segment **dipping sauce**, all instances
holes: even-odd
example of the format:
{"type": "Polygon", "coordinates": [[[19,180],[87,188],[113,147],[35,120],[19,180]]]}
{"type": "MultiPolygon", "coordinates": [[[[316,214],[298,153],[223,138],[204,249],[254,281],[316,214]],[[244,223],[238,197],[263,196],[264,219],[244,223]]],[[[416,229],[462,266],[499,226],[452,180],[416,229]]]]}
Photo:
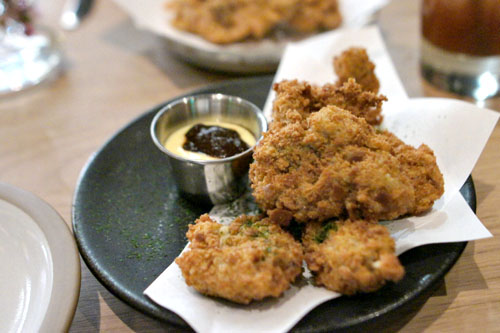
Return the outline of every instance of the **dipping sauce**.
{"type": "Polygon", "coordinates": [[[193,160],[214,160],[229,157],[240,153],[255,145],[256,139],[250,131],[241,126],[231,123],[215,121],[199,121],[199,122],[187,124],[173,132],[167,139],[164,145],[169,151],[183,158],[193,160]]]}
{"type": "Polygon", "coordinates": [[[236,155],[243,152],[250,147],[243,141],[238,133],[234,130],[214,125],[195,124],[186,134],[186,140],[183,146],[183,149],[195,152],[201,152],[213,157],[224,158],[236,155]]]}

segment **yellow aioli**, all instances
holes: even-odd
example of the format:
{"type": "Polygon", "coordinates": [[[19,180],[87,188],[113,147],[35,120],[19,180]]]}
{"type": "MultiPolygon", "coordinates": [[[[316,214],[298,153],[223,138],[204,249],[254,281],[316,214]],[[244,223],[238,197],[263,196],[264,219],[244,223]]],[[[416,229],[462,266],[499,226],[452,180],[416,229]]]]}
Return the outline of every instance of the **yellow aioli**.
{"type": "Polygon", "coordinates": [[[217,160],[219,158],[208,155],[204,153],[188,151],[182,148],[183,145],[186,139],[185,135],[193,125],[200,123],[209,126],[217,126],[222,127],[236,131],[244,142],[250,147],[255,146],[256,140],[251,132],[243,127],[235,124],[218,121],[208,121],[198,120],[200,121],[195,121],[183,126],[176,130],[168,137],[164,143],[165,148],[174,154],[189,160],[217,160]]]}

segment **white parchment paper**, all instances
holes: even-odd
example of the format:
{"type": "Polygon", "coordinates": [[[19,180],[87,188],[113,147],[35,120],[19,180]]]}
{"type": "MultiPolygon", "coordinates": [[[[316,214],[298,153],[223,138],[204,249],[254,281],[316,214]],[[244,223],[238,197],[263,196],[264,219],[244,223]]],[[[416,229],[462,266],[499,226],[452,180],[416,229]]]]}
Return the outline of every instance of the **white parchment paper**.
{"type": "MultiPolygon", "coordinates": [[[[435,204],[432,210],[424,216],[407,218],[382,223],[387,226],[395,240],[398,254],[420,245],[434,243],[464,241],[492,237],[469,207],[458,191],[470,174],[500,115],[493,111],[479,108],[471,104],[455,100],[426,98],[408,99],[389,57],[377,28],[371,27],[362,29],[326,33],[302,42],[289,45],[285,50],[275,81],[286,79],[300,79],[319,84],[336,81],[332,66],[332,57],[350,46],[361,46],[367,48],[369,55],[376,65],[376,72],[381,82],[381,92],[390,99],[383,107],[384,121],[382,125],[392,131],[407,143],[416,146],[423,142],[433,149],[445,180],[445,194],[435,204]]],[[[323,288],[315,287],[310,283],[308,273],[279,299],[241,306],[203,296],[187,286],[177,265],[173,263],[146,289],[145,294],[157,303],[177,313],[196,330],[202,332],[283,332],[288,330],[313,308],[325,301],[340,296],[323,288]]],[[[236,203],[242,211],[252,211],[254,207],[248,194],[236,203]]],[[[210,211],[211,215],[220,218],[228,214],[228,206],[219,206],[210,211]]],[[[268,116],[274,95],[271,91],[265,109],[268,116]]]]}

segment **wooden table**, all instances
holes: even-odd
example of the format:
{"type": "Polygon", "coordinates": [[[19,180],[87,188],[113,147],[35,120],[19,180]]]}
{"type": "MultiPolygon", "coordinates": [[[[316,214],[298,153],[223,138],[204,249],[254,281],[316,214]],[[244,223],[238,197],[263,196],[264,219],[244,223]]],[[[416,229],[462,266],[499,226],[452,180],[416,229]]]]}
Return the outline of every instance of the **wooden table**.
{"type": "MultiPolygon", "coordinates": [[[[62,34],[66,57],[65,72],[54,81],[13,97],[0,99],[0,180],[30,191],[47,201],[71,224],[71,203],[79,173],[89,156],[119,129],[146,110],[159,103],[195,88],[234,77],[207,72],[187,65],[168,54],[161,39],[149,33],[136,30],[128,17],[112,1],[96,1],[96,6],[89,17],[77,31],[62,34]]],[[[410,313],[410,319],[388,324],[388,331],[417,332],[498,331],[500,326],[500,221],[500,148],[500,126],[498,124],[473,172],[478,202],[477,215],[495,237],[470,243],[457,263],[446,276],[440,288],[427,301],[423,307],[410,313]]],[[[136,311],[113,296],[100,284],[82,262],[82,284],[78,307],[70,331],[75,332],[115,331],[172,331],[168,327],[136,311]]],[[[390,54],[410,96],[447,96],[422,82],[418,71],[418,0],[395,0],[379,14],[378,20],[390,54]]],[[[42,2],[44,19],[54,26],[58,17],[62,0],[42,2]]],[[[487,106],[500,111],[500,99],[488,101],[487,106]]]]}

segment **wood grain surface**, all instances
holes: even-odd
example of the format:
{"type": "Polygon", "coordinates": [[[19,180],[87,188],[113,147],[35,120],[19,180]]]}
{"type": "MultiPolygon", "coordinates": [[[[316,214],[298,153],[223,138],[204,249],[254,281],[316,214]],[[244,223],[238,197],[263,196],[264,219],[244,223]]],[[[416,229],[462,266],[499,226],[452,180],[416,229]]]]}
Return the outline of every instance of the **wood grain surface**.
{"type": "MultiPolygon", "coordinates": [[[[89,157],[118,130],[145,111],[159,103],[195,88],[236,77],[222,74],[212,73],[190,66],[169,54],[162,39],[150,33],[137,30],[127,15],[111,1],[95,1],[95,7],[79,29],[72,32],[59,31],[66,58],[63,72],[52,81],[18,95],[0,99],[0,180],[32,192],[47,201],[61,214],[67,223],[71,226],[71,202],[80,171],[89,157]]],[[[387,331],[416,332],[500,332],[500,190],[500,128],[498,124],[472,173],[477,193],[477,215],[495,237],[469,243],[460,259],[443,280],[438,290],[419,308],[414,309],[398,322],[387,324],[387,331]]],[[[378,14],[377,19],[390,54],[405,87],[411,97],[426,96],[457,97],[438,91],[422,81],[419,72],[419,0],[394,0],[378,14]]],[[[82,262],[82,279],[80,299],[70,332],[158,332],[175,330],[136,311],[113,296],[99,283],[82,262]]],[[[63,0],[41,1],[40,18],[57,29],[57,23],[63,0]]],[[[485,102],[486,107],[500,111],[500,98],[485,102]]]]}

